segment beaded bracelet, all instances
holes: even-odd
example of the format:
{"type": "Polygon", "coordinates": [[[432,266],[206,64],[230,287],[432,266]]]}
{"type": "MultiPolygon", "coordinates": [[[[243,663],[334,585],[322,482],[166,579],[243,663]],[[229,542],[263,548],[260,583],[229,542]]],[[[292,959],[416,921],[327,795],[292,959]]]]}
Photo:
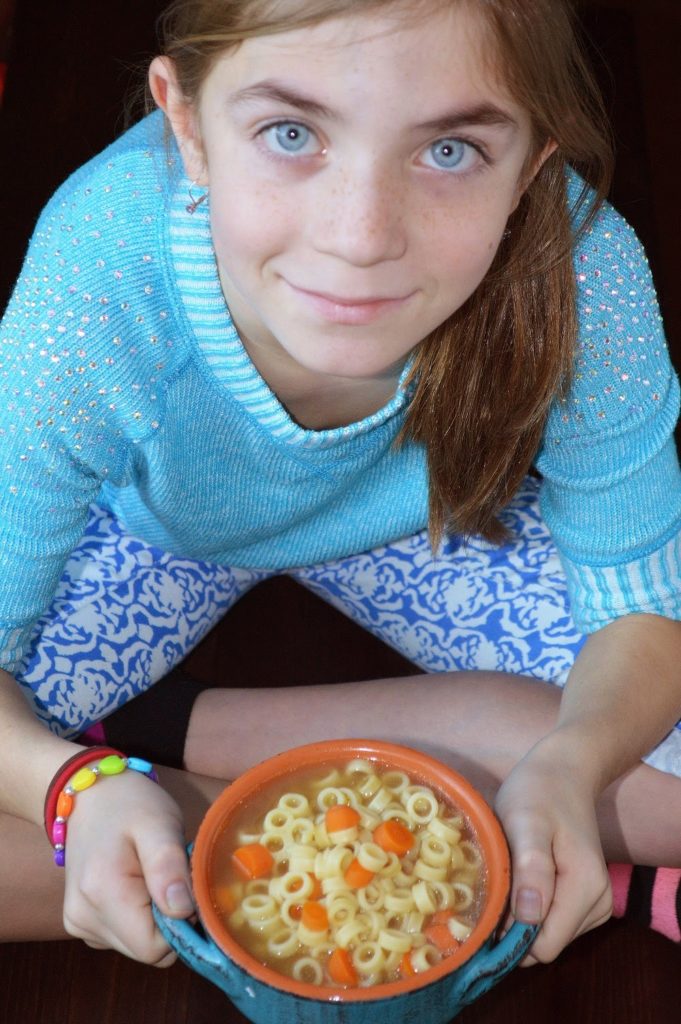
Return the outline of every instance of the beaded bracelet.
{"type": "Polygon", "coordinates": [[[151,763],[143,759],[111,753],[104,757],[96,763],[88,763],[77,769],[59,793],[56,805],[56,815],[48,834],[54,849],[54,862],[59,867],[65,867],[65,848],[67,828],[67,821],[73,811],[75,795],[93,786],[100,776],[104,777],[118,775],[129,769],[144,775],[158,783],[158,778],[151,763]]]}
{"type": "Polygon", "coordinates": [[[65,761],[56,771],[47,788],[44,806],[44,826],[49,842],[56,814],[57,801],[59,794],[70,778],[80,767],[109,755],[125,756],[118,750],[104,745],[98,745],[79,750],[65,761]]]}

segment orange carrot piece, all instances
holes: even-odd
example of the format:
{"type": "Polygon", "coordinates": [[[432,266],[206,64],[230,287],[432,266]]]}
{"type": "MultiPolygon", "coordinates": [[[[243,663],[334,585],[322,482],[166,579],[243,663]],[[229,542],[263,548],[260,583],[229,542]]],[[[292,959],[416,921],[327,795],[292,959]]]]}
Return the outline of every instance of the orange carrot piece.
{"type": "Polygon", "coordinates": [[[300,920],[302,912],[302,905],[291,905],[289,912],[290,917],[294,920],[300,920]]]}
{"type": "Polygon", "coordinates": [[[373,836],[374,841],[387,852],[395,853],[400,858],[414,846],[415,838],[408,828],[395,819],[383,821],[374,831],[373,836]]]}
{"type": "Polygon", "coordinates": [[[260,878],[270,874],[274,862],[274,858],[268,849],[260,843],[252,843],[236,849],[232,855],[233,862],[245,877],[252,879],[260,878]]]}
{"type": "Polygon", "coordinates": [[[452,912],[447,909],[442,909],[435,912],[429,917],[428,924],[447,924],[448,922],[453,916],[452,912]]]}
{"type": "Polygon", "coordinates": [[[322,904],[314,901],[306,901],[302,906],[300,923],[311,931],[325,931],[329,925],[329,921],[326,909],[322,904]]]}
{"type": "Polygon", "coordinates": [[[230,886],[226,885],[217,885],[213,891],[213,898],[218,910],[225,915],[231,915],[236,908],[236,900],[230,886]]]}
{"type": "Polygon", "coordinates": [[[349,865],[344,874],[344,878],[348,885],[354,888],[360,888],[364,887],[370,883],[374,877],[375,873],[362,866],[356,857],[349,865]]]}
{"type": "Polygon", "coordinates": [[[327,963],[329,973],[333,981],[340,985],[353,986],[357,985],[358,981],[358,976],[351,959],[350,955],[346,949],[338,947],[331,954],[327,963]]]}
{"type": "Polygon", "coordinates": [[[427,926],[423,931],[428,941],[435,945],[440,952],[444,955],[448,955],[453,953],[459,948],[459,943],[454,937],[445,923],[435,923],[427,926]]]}
{"type": "Polygon", "coordinates": [[[416,972],[411,959],[411,951],[406,951],[401,959],[399,967],[400,974],[404,977],[409,977],[414,976],[416,972]]]}
{"type": "Polygon", "coordinates": [[[316,900],[321,899],[323,895],[323,891],[321,882],[314,873],[308,873],[313,883],[313,888],[308,898],[311,900],[316,900]]]}
{"type": "Polygon", "coordinates": [[[349,829],[357,826],[360,820],[359,812],[354,808],[350,806],[342,804],[338,804],[328,808],[325,817],[325,823],[327,832],[334,832],[349,829]]]}

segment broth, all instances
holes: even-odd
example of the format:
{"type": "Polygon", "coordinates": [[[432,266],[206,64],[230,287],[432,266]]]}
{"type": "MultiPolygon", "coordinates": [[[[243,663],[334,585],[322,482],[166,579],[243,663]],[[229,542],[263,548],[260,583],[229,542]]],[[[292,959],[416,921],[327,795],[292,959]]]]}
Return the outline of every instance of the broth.
{"type": "Polygon", "coordinates": [[[484,906],[485,866],[471,827],[461,812],[433,788],[402,771],[374,760],[357,759],[300,770],[276,781],[236,813],[232,821],[214,843],[211,868],[211,899],[232,936],[252,957],[283,975],[313,984],[337,987],[371,986],[422,973],[456,951],[467,940],[484,906]]]}

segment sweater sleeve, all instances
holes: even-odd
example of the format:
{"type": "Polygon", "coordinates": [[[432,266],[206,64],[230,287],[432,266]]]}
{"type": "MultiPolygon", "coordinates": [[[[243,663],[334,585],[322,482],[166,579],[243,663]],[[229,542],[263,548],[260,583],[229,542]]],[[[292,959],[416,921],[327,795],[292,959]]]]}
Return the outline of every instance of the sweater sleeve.
{"type": "Polygon", "coordinates": [[[578,347],[571,388],[551,410],[536,465],[543,478],[541,500],[543,513],[566,570],[575,623],[586,632],[594,631],[617,617],[634,612],[652,612],[681,619],[681,474],[674,441],[674,429],[679,411],[679,384],[669,359],[655,291],[645,253],[632,228],[607,204],[588,233],[579,240],[575,250],[579,319],[578,347]]]}
{"type": "Polygon", "coordinates": [[[101,155],[70,178],[45,207],[32,238],[22,272],[0,326],[0,591],[0,666],[12,673],[25,655],[33,626],[50,604],[66,560],[83,534],[91,503],[97,499],[103,482],[124,483],[136,439],[151,427],[139,411],[150,388],[147,355],[134,356],[152,333],[140,315],[134,323],[130,308],[131,281],[140,295],[155,288],[153,251],[154,219],[139,207],[156,195],[153,166],[139,156],[139,132],[101,155]],[[136,184],[141,200],[130,202],[136,184]]]}

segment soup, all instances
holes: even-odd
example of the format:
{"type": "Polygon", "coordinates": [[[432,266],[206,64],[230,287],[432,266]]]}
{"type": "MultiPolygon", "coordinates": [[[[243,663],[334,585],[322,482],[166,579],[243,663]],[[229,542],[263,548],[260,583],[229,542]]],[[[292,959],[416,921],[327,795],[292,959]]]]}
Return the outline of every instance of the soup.
{"type": "Polygon", "coordinates": [[[374,760],[361,759],[294,773],[277,782],[240,811],[218,839],[213,850],[211,899],[232,935],[243,948],[262,963],[298,981],[333,987],[371,986],[423,973],[457,950],[468,938],[483,908],[485,865],[466,817],[422,781],[374,760]]]}

